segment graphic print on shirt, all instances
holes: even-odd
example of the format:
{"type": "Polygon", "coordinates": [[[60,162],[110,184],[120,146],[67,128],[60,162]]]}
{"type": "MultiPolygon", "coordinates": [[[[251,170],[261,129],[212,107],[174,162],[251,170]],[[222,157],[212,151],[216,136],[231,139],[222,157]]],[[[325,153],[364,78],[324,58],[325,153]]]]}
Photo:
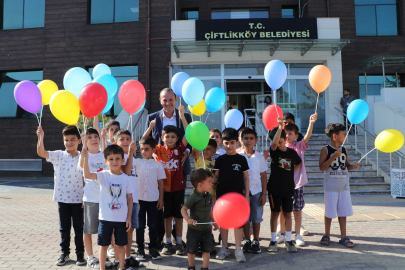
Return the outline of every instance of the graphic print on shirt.
{"type": "Polygon", "coordinates": [[[232,164],[233,168],[233,170],[238,171],[240,171],[241,165],[237,164],[232,164]]]}
{"type": "Polygon", "coordinates": [[[214,165],[211,163],[206,163],[206,169],[212,172],[214,169],[214,165]]]}
{"type": "Polygon", "coordinates": [[[122,192],[122,184],[116,184],[110,183],[109,186],[108,190],[112,198],[112,200],[110,204],[109,203],[109,208],[112,210],[117,210],[121,208],[121,204],[119,202],[119,197],[121,196],[122,192]]]}
{"type": "Polygon", "coordinates": [[[173,156],[178,156],[179,154],[177,149],[176,149],[172,151],[167,155],[167,158],[170,160],[166,162],[162,161],[161,162],[164,168],[169,170],[170,171],[177,171],[179,168],[179,161],[178,159],[174,160],[173,156]]]}
{"type": "Polygon", "coordinates": [[[288,171],[291,171],[291,159],[286,159],[279,157],[279,163],[278,167],[282,168],[288,171]]]}
{"type": "Polygon", "coordinates": [[[342,154],[334,160],[330,166],[331,170],[330,175],[347,175],[346,166],[346,154],[342,152],[342,154]]]}

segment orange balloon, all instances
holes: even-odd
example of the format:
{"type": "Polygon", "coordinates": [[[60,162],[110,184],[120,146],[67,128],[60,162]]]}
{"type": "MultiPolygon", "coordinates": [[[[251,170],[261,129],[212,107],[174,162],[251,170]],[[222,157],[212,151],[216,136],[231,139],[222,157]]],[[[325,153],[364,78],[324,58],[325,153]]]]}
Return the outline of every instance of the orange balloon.
{"type": "Polygon", "coordinates": [[[314,67],[310,70],[309,77],[309,81],[311,86],[318,94],[321,93],[326,90],[326,89],[329,85],[331,81],[331,73],[329,69],[326,66],[322,65],[318,65],[314,67]]]}

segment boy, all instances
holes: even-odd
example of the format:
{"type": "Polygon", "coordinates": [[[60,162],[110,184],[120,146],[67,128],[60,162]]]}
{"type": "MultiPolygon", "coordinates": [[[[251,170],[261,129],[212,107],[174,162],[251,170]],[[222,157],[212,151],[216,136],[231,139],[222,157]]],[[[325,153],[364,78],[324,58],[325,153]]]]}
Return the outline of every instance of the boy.
{"type": "Polygon", "coordinates": [[[238,140],[240,144],[240,145],[241,146],[237,147],[236,152],[239,153],[242,151],[243,147],[242,132],[246,129],[248,128],[246,127],[241,127],[238,132],[238,140]]]}
{"type": "Polygon", "coordinates": [[[121,172],[121,167],[124,162],[124,152],[122,148],[116,145],[111,145],[106,148],[104,152],[105,163],[111,169],[102,171],[95,173],[91,173],[89,169],[88,159],[89,155],[87,150],[83,149],[82,153],[84,160],[84,178],[96,181],[100,186],[100,201],[98,239],[100,262],[100,269],[104,270],[108,247],[111,241],[113,233],[116,247],[117,245],[117,256],[119,260],[119,265],[116,270],[129,269],[125,267],[125,247],[128,242],[127,233],[131,228],[132,200],[133,187],[130,182],[130,177],[121,172]]]}
{"type": "MultiPolygon", "coordinates": [[[[249,176],[248,171],[249,167],[246,158],[236,153],[236,148],[238,144],[238,132],[232,128],[226,128],[222,134],[222,142],[225,148],[226,154],[218,157],[215,163],[215,176],[213,182],[217,184],[216,194],[218,198],[227,193],[234,192],[244,195],[249,203],[249,176]]],[[[241,249],[242,233],[242,228],[234,228],[235,238],[235,243],[236,247],[235,256],[237,262],[244,262],[246,259],[241,249]]],[[[228,248],[228,230],[220,228],[220,232],[223,246],[215,258],[222,260],[231,254],[228,248]]]]}
{"type": "MultiPolygon", "coordinates": [[[[212,216],[212,196],[208,193],[211,189],[212,185],[212,173],[204,169],[197,169],[191,173],[190,180],[195,190],[188,198],[181,210],[182,216],[186,220],[188,225],[187,236],[187,249],[189,266],[188,267],[189,270],[195,270],[195,255],[197,252],[200,244],[202,252],[203,262],[202,270],[208,270],[208,268],[210,253],[213,247],[210,235],[211,235],[211,226],[210,222],[213,221],[212,216]],[[190,209],[190,216],[186,213],[190,209]],[[197,224],[199,223],[209,223],[207,224],[197,224]]],[[[214,222],[214,229],[215,231],[218,227],[214,222]]]]}
{"type": "Polygon", "coordinates": [[[292,227],[292,222],[291,213],[293,209],[293,199],[295,190],[294,175],[295,171],[301,166],[301,159],[295,150],[288,148],[285,144],[286,135],[284,129],[284,124],[282,119],[278,117],[279,126],[271,130],[270,135],[272,142],[270,150],[271,162],[271,172],[267,187],[271,211],[270,223],[271,229],[271,241],[267,251],[273,252],[277,252],[276,231],[278,217],[280,213],[281,205],[285,220],[286,232],[286,237],[285,246],[288,252],[296,252],[297,250],[291,239],[292,227]]]}
{"type": "Polygon", "coordinates": [[[259,240],[260,224],[263,220],[262,218],[263,214],[263,207],[266,202],[267,176],[267,163],[262,154],[254,149],[257,142],[257,134],[254,130],[247,128],[242,131],[241,138],[243,142],[242,148],[239,154],[245,157],[248,162],[249,170],[248,169],[249,181],[249,186],[250,216],[248,221],[244,226],[245,241],[243,245],[243,251],[246,252],[261,253],[259,240]],[[246,237],[250,235],[250,222],[253,222],[253,241],[252,241],[246,237]]]}
{"type": "Polygon", "coordinates": [[[344,125],[330,123],[325,130],[327,136],[331,139],[331,143],[321,150],[319,165],[320,170],[324,172],[324,190],[325,212],[325,234],[320,241],[321,245],[330,245],[330,231],[332,219],[338,217],[341,233],[341,240],[338,242],[348,248],[354,248],[354,243],[346,236],[346,217],[353,215],[349,183],[349,176],[348,171],[360,168],[358,162],[351,166],[347,149],[344,147],[338,148],[343,143],[346,135],[346,129],[344,125]]]}
{"type": "Polygon", "coordinates": [[[106,147],[113,144],[114,140],[114,135],[119,129],[120,131],[120,123],[117,121],[113,119],[108,120],[106,124],[105,123],[105,127],[101,132],[99,127],[98,114],[95,118],[94,116],[93,124],[93,128],[95,128],[99,133],[103,134],[103,133],[104,129],[107,133],[108,135],[108,140],[103,140],[103,147],[106,147]]]}
{"type": "MultiPolygon", "coordinates": [[[[217,142],[213,139],[209,139],[209,141],[207,147],[202,151],[203,157],[200,155],[200,151],[196,150],[198,149],[193,148],[193,154],[195,162],[195,169],[204,169],[208,170],[212,173],[214,170],[215,160],[212,160],[212,158],[216,153],[217,146],[217,142]]],[[[213,194],[210,191],[211,195],[213,194]]]]}
{"type": "Polygon", "coordinates": [[[222,141],[222,135],[220,130],[216,128],[210,130],[210,139],[211,139],[215,140],[217,144],[216,153],[213,155],[211,159],[214,161],[215,160],[220,156],[226,153],[226,152],[224,149],[220,148],[220,145],[222,141]]]}
{"type": "MultiPolygon", "coordinates": [[[[288,126],[291,122],[291,124],[295,124],[295,116],[291,113],[287,112],[283,114],[283,118],[284,126],[288,126]]],[[[301,133],[298,133],[298,138],[295,140],[300,141],[304,138],[304,137],[301,133]]]]}
{"type": "MultiPolygon", "coordinates": [[[[157,161],[161,162],[165,169],[166,175],[166,180],[164,183],[164,211],[166,242],[162,250],[163,255],[171,255],[172,245],[171,235],[172,227],[173,216],[175,220],[176,240],[176,254],[179,255],[184,254],[185,250],[185,244],[182,240],[182,231],[183,221],[181,213],[181,208],[184,203],[184,199],[186,184],[186,180],[184,179],[182,162],[183,154],[188,143],[185,135],[180,143],[176,147],[176,143],[178,139],[178,129],[174,126],[170,125],[166,125],[163,129],[161,138],[165,145],[158,144],[156,147],[157,151],[156,150],[157,161]]],[[[185,130],[188,127],[188,123],[184,115],[184,106],[179,106],[179,113],[185,130]]],[[[149,127],[143,136],[143,138],[148,137],[156,123],[156,119],[151,121],[149,127]]]]}
{"type": "MultiPolygon", "coordinates": [[[[163,209],[164,203],[163,198],[164,186],[164,182],[166,178],[166,174],[162,164],[153,159],[153,155],[156,151],[156,141],[151,137],[140,139],[141,154],[144,159],[129,159],[125,167],[126,169],[135,166],[138,173],[139,201],[140,210],[139,211],[139,226],[136,230],[136,241],[138,246],[138,250],[136,260],[141,261],[145,261],[144,238],[146,223],[146,215],[148,216],[149,238],[150,238],[149,249],[149,254],[153,260],[162,259],[157,249],[157,223],[159,210],[163,209]]],[[[136,151],[136,147],[135,142],[132,142],[129,148],[128,156],[132,156],[136,151]]]]}
{"type": "Polygon", "coordinates": [[[53,201],[58,202],[59,221],[61,240],[60,244],[62,253],[56,263],[59,266],[63,265],[69,260],[70,248],[70,238],[71,224],[72,220],[75,233],[75,240],[77,260],[76,265],[85,265],[86,261],[84,257],[83,228],[83,210],[82,206],[83,196],[83,176],[80,170],[77,169],[80,153],[77,149],[81,141],[80,134],[76,126],[71,125],[65,127],[62,132],[64,143],[66,150],[46,151],[44,145],[44,132],[42,127],[38,127],[36,132],[38,137],[37,150],[37,154],[41,157],[52,163],[54,168],[54,188],[53,201]]]}

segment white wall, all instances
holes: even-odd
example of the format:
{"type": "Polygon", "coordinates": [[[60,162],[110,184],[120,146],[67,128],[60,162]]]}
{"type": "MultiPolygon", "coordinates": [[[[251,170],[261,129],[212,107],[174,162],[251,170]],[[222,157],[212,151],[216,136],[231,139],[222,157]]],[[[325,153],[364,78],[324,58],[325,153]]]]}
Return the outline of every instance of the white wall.
{"type": "Polygon", "coordinates": [[[404,87],[400,87],[398,88],[383,88],[381,91],[381,97],[383,102],[385,102],[389,103],[394,106],[401,109],[404,108],[405,98],[404,99],[405,93],[405,89],[404,87]]]}
{"type": "Polygon", "coordinates": [[[366,127],[367,130],[373,134],[376,134],[375,127],[375,121],[374,117],[375,107],[375,103],[383,101],[381,96],[380,95],[376,96],[377,95],[373,95],[371,96],[365,96],[364,99],[367,103],[369,107],[369,114],[365,121],[366,127]]]}

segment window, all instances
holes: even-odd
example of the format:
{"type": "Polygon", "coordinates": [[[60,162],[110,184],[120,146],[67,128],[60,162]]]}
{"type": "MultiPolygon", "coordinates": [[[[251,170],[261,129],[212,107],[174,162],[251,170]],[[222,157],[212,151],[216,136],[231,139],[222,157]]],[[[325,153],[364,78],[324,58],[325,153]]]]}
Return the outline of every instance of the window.
{"type": "Polygon", "coordinates": [[[211,17],[213,19],[240,19],[259,18],[269,18],[269,13],[268,9],[219,9],[217,10],[212,10],[211,17]]]}
{"type": "MultiPolygon", "coordinates": [[[[105,113],[108,115],[117,116],[122,110],[118,97],[118,93],[119,89],[124,82],[131,79],[138,80],[138,66],[117,66],[115,67],[110,67],[111,71],[111,75],[114,76],[118,83],[118,89],[116,94],[114,98],[114,103],[112,108],[109,113],[105,113]]],[[[92,77],[93,68],[89,68],[89,72],[92,77]]]]}
{"type": "MultiPolygon", "coordinates": [[[[380,95],[381,93],[381,89],[383,89],[384,85],[383,76],[381,75],[367,75],[367,94],[370,95],[380,95]]],[[[366,96],[365,81],[365,77],[363,76],[359,76],[359,90],[360,94],[359,98],[362,99],[366,96]]],[[[386,81],[385,79],[386,87],[387,88],[389,88],[396,87],[396,79],[395,75],[386,75],[386,81]]],[[[398,86],[401,87],[401,84],[400,77],[398,74],[398,86]]]]}
{"type": "Polygon", "coordinates": [[[396,0],[355,0],[356,29],[357,36],[383,36],[398,35],[397,7],[397,3],[396,0]]]}
{"type": "Polygon", "coordinates": [[[282,18],[299,18],[298,6],[282,6],[282,18]]]}
{"type": "Polygon", "coordinates": [[[45,7],[45,0],[3,0],[3,29],[12,29],[35,28],[44,27],[45,7]]]}
{"type": "Polygon", "coordinates": [[[184,72],[193,77],[210,76],[220,76],[221,73],[219,64],[214,64],[212,65],[177,65],[173,66],[173,75],[179,72],[184,72]]]}
{"type": "Polygon", "coordinates": [[[199,13],[198,9],[193,9],[189,10],[182,10],[181,13],[181,20],[198,20],[199,18],[199,13]]]}
{"type": "Polygon", "coordinates": [[[91,0],[91,6],[90,13],[91,11],[90,20],[90,24],[112,23],[121,22],[126,22],[139,21],[139,0],[91,0]]]}

